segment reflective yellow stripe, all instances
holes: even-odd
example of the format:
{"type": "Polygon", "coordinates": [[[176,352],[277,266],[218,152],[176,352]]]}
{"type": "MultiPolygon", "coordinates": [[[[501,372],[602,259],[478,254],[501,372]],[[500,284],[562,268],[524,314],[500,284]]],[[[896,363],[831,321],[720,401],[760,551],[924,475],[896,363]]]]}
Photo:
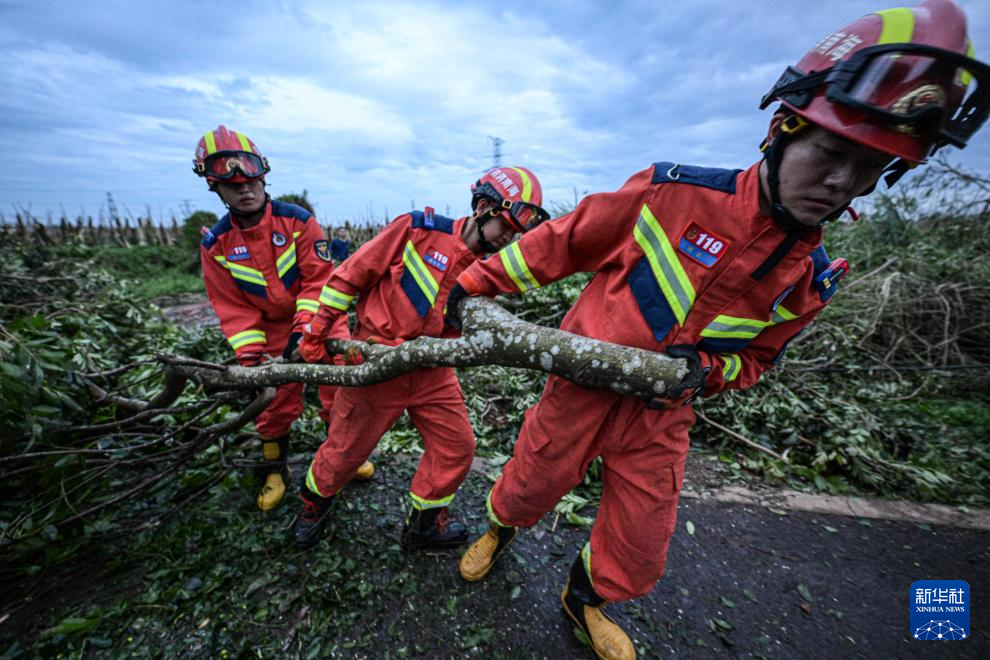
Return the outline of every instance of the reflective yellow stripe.
{"type": "Polygon", "coordinates": [[[204,140],[206,145],[207,155],[213,154],[217,151],[214,135],[212,131],[211,131],[204,134],[204,140]]]}
{"type": "Polygon", "coordinates": [[[486,497],[486,505],[488,516],[490,521],[500,527],[508,527],[511,525],[507,525],[501,522],[495,514],[492,508],[491,501],[491,495],[492,491],[490,489],[486,497]]]}
{"type": "Polygon", "coordinates": [[[741,369],[741,359],[739,355],[734,353],[722,353],[724,354],[719,354],[725,363],[722,371],[724,382],[731,382],[737,378],[741,369]]]}
{"type": "Polygon", "coordinates": [[[539,283],[532,274],[525,260],[517,243],[513,243],[508,246],[499,252],[500,258],[507,273],[522,293],[540,287],[539,283]]]}
{"type": "Polygon", "coordinates": [[[267,287],[267,282],[262,272],[245,266],[229,262],[224,256],[215,256],[215,260],[231,272],[232,276],[243,281],[262,286],[267,287]]]}
{"type": "Polygon", "coordinates": [[[767,321],[723,315],[719,315],[700,333],[702,337],[721,338],[732,338],[751,339],[755,337],[765,328],[775,324],[773,321],[767,321]]]}
{"type": "MultiPolygon", "coordinates": [[[[972,74],[963,68],[960,72],[960,84],[964,86],[968,86],[972,79],[972,74]]],[[[973,43],[970,39],[967,39],[967,56],[972,59],[975,59],[975,49],[973,43]]]]}
{"type": "Polygon", "coordinates": [[[354,299],[356,295],[347,295],[329,286],[324,286],[322,290],[319,302],[329,307],[342,311],[347,311],[354,299]]]}
{"type": "Polygon", "coordinates": [[[435,279],[429,271],[425,263],[416,250],[412,242],[408,241],[405,247],[403,257],[403,261],[413,278],[428,300],[431,306],[434,304],[439,290],[439,286],[435,279]]]}
{"type": "Polygon", "coordinates": [[[524,170],[512,167],[512,169],[519,174],[522,180],[523,184],[521,195],[521,200],[529,203],[532,195],[532,183],[530,178],[524,170]]]}
{"type": "Polygon", "coordinates": [[[682,325],[695,300],[696,293],[669,240],[648,206],[644,205],[634,231],[635,240],[647,257],[652,271],[666,298],[678,322],[682,325]]]}
{"type": "Polygon", "coordinates": [[[294,265],[296,264],[296,245],[294,241],[276,260],[276,264],[278,275],[279,277],[283,277],[288,270],[294,265]]]}
{"type": "Polygon", "coordinates": [[[585,570],[589,580],[593,586],[591,567],[591,553],[590,542],[586,542],[581,551],[581,556],[585,570]]]}
{"type": "Polygon", "coordinates": [[[234,134],[238,139],[244,152],[253,153],[249,140],[242,134],[234,130],[234,134]]]}
{"type": "Polygon", "coordinates": [[[913,12],[908,8],[896,8],[874,12],[883,19],[882,30],[877,44],[900,43],[909,43],[912,39],[915,21],[913,12]]]}
{"type": "Polygon", "coordinates": [[[409,493],[412,500],[412,504],[413,508],[422,510],[423,509],[439,508],[447,506],[454,498],[454,493],[446,497],[434,500],[429,500],[422,498],[411,492],[409,493]]]}
{"type": "Polygon", "coordinates": [[[251,329],[236,334],[228,338],[228,341],[234,350],[238,349],[249,344],[259,343],[262,344],[266,343],[266,332],[255,329],[251,329]]]}
{"type": "Polygon", "coordinates": [[[791,312],[781,305],[780,304],[772,314],[771,321],[776,324],[791,320],[798,318],[798,315],[791,312]]]}
{"type": "Polygon", "coordinates": [[[316,484],[316,482],[312,472],[313,464],[311,463],[306,476],[306,486],[308,490],[322,497],[326,497],[319,489],[316,484]]]}
{"type": "Polygon", "coordinates": [[[318,300],[300,298],[296,300],[296,312],[302,311],[317,312],[320,304],[319,300],[318,300]]]}
{"type": "Polygon", "coordinates": [[[719,315],[700,333],[702,337],[721,338],[754,339],[765,328],[798,318],[798,315],[791,312],[781,305],[773,312],[770,321],[724,315],[719,315]]]}
{"type": "Polygon", "coordinates": [[[293,232],[292,237],[293,235],[293,239],[297,239],[301,234],[301,232],[297,231],[295,232],[293,232]]]}

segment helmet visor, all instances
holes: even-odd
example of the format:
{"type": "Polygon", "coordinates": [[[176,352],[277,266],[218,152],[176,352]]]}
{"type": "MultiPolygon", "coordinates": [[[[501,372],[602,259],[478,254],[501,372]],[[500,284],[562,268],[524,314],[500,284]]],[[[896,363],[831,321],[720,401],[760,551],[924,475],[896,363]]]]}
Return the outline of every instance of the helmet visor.
{"type": "Polygon", "coordinates": [[[507,200],[502,202],[503,207],[507,210],[512,222],[511,223],[517,231],[524,233],[529,231],[550,218],[549,213],[540,206],[526,202],[520,201],[509,203],[507,200]]]}
{"type": "Polygon", "coordinates": [[[496,206],[488,212],[493,216],[501,215],[517,232],[526,233],[551,217],[549,213],[538,205],[522,201],[512,201],[507,199],[488,181],[475,189],[471,207],[476,208],[478,199],[486,198],[496,206]]]}
{"type": "Polygon", "coordinates": [[[863,49],[846,61],[835,65],[826,79],[828,100],[853,108],[863,110],[901,132],[922,136],[929,135],[962,148],[974,132],[984,123],[990,110],[990,67],[960,54],[932,47],[912,44],[888,44],[863,49]]]}
{"type": "Polygon", "coordinates": [[[222,181],[228,180],[238,175],[253,179],[263,176],[268,170],[265,160],[253,153],[240,151],[222,151],[208,156],[204,161],[204,170],[206,176],[222,181]]]}

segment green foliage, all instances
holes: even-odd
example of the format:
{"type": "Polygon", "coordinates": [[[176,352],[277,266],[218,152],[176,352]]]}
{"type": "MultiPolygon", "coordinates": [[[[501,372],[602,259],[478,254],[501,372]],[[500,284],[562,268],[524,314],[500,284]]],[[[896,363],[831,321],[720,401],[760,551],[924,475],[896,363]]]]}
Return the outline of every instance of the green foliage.
{"type": "Polygon", "coordinates": [[[198,253],[198,247],[202,239],[201,232],[202,227],[211,228],[218,222],[218,217],[212,212],[199,210],[194,212],[184,219],[181,228],[181,246],[187,253],[194,254],[198,253]]]}
{"type": "Polygon", "coordinates": [[[281,195],[275,198],[275,201],[290,203],[300,206],[315,215],[315,209],[312,203],[308,198],[307,190],[304,189],[301,194],[293,193],[289,193],[281,195]]]}

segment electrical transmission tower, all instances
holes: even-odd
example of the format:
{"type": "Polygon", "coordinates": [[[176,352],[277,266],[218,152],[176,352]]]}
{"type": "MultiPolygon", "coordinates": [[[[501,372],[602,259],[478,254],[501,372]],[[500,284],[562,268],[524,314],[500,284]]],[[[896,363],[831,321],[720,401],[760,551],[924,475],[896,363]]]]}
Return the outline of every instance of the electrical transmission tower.
{"type": "Polygon", "coordinates": [[[504,142],[501,138],[494,136],[488,136],[488,140],[492,145],[493,149],[492,158],[492,167],[500,167],[502,155],[501,147],[504,142]]]}

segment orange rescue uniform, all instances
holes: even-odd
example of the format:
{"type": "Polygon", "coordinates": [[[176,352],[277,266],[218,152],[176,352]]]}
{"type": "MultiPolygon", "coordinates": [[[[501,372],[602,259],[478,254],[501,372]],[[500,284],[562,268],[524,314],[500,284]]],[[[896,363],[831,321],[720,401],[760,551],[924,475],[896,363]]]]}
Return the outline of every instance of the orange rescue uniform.
{"type": "MultiPolygon", "coordinates": [[[[277,357],[283,353],[291,333],[300,331],[318,309],[321,288],[332,272],[328,243],[316,218],[300,206],[269,200],[260,222],[250,229],[241,229],[226,215],[211,229],[205,232],[200,252],[207,293],[220,321],[222,331],[233,349],[241,366],[256,365],[264,356],[277,357]]],[[[279,387],[274,400],[256,420],[257,431],[265,440],[286,435],[303,408],[301,383],[291,383],[279,387]]],[[[329,423],[336,387],[320,386],[319,390],[322,418],[329,423]]],[[[340,322],[346,328],[346,317],[340,322]]]]}
{"type": "MultiPolygon", "coordinates": [[[[821,243],[820,227],[788,234],[760,209],[758,163],[747,170],[722,170],[659,163],[631,177],[618,192],[588,195],[572,213],[544,224],[487,260],[474,263],[457,280],[469,293],[492,296],[500,292],[524,292],[583,270],[596,273],[560,325],[563,330],[610,342],[660,352],[672,344],[693,344],[699,349],[703,366],[711,368],[703,394],[707,396],[725,389],[749,387],[782,356],[786,346],[825,306],[844,270],[844,262],[830,262],[821,243]]],[[[594,457],[603,457],[603,494],[589,543],[582,552],[597,593],[608,600],[624,600],[647,594],[664,572],[669,539],[673,532],[694,414],[690,405],[664,410],[649,410],[641,400],[602,390],[592,390],[550,375],[540,402],[527,412],[513,455],[489,495],[489,517],[502,526],[532,526],[580,481],[594,457]]]]}
{"type": "MultiPolygon", "coordinates": [[[[320,297],[321,307],[300,347],[308,361],[319,355],[327,338],[348,338],[338,322],[357,297],[356,311],[358,322],[352,338],[394,345],[421,336],[457,336],[443,321],[444,303],[459,274],[476,259],[461,237],[466,217],[455,221],[435,214],[429,209],[400,216],[334,270],[320,297]]],[[[340,389],[327,439],[317,452],[307,476],[307,489],[326,498],[338,492],[352,477],[383,435],[406,409],[422,438],[425,450],[411,484],[412,504],[419,509],[447,507],[469,470],[476,445],[460,386],[452,368],[434,368],[412,372],[375,385],[340,389]]]]}

